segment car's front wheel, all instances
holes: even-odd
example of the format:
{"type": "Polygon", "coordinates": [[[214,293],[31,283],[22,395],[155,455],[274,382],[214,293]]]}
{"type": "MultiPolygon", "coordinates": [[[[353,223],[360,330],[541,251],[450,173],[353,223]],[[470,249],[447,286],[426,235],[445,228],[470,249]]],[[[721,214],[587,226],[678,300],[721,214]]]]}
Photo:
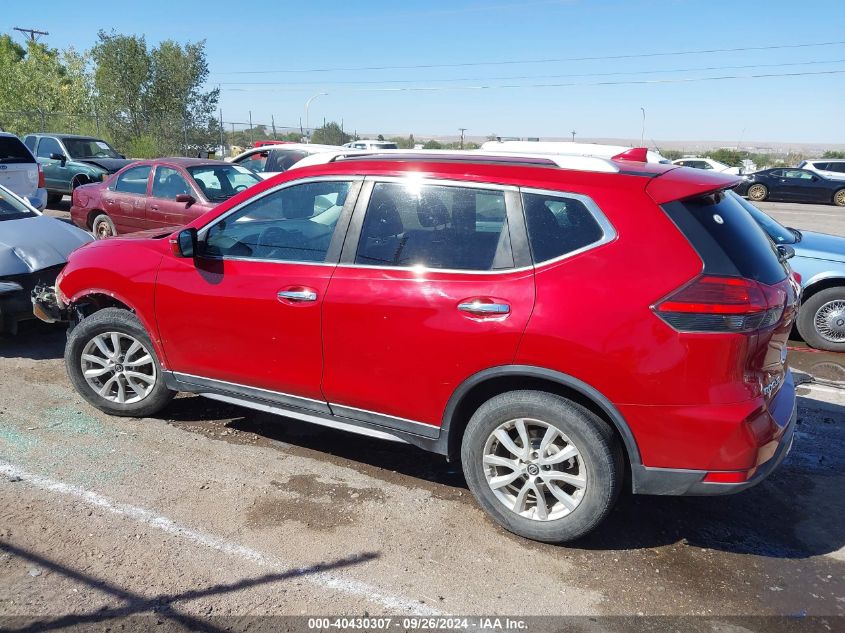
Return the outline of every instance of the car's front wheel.
{"type": "Polygon", "coordinates": [[[100,410],[113,415],[140,417],[152,415],[161,410],[175,394],[165,386],[160,364],[148,335],[135,315],[125,309],[105,308],[84,319],[69,333],[65,353],[66,368],[74,387],[87,401],[100,410]]]}
{"type": "Polygon", "coordinates": [[[833,201],[836,206],[845,207],[845,187],[835,192],[833,197],[833,201]]]}
{"type": "Polygon", "coordinates": [[[513,391],[496,396],[481,406],[471,418],[463,438],[461,454],[464,473],[471,491],[488,514],[505,529],[533,540],[556,543],[574,540],[593,530],[609,513],[620,491],[623,475],[622,454],[614,433],[605,421],[578,404],[555,394],[535,391],[513,391]]]}
{"type": "Polygon", "coordinates": [[[819,291],[803,301],[799,311],[797,323],[798,330],[805,342],[812,347],[824,350],[841,352],[845,351],[845,287],[835,287],[819,291]]]}
{"type": "Polygon", "coordinates": [[[768,190],[766,186],[758,183],[749,187],[747,194],[749,199],[756,201],[764,201],[768,196],[768,190]]]}

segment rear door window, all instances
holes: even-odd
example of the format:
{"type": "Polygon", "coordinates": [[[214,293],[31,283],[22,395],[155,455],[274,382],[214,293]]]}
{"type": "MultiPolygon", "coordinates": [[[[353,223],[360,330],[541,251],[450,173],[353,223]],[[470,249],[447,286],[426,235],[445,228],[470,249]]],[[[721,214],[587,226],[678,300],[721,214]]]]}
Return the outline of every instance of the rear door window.
{"type": "Polygon", "coordinates": [[[530,246],[535,263],[542,263],[575,252],[600,241],[605,237],[605,231],[597,219],[582,200],[571,196],[541,193],[523,193],[522,197],[530,246]]]}
{"type": "Polygon", "coordinates": [[[374,186],[363,223],[355,260],[355,264],[377,266],[402,267],[419,266],[436,269],[487,271],[512,268],[514,264],[508,228],[504,195],[503,191],[477,188],[381,182],[374,186]]]}
{"type": "Polygon", "coordinates": [[[704,272],[708,274],[743,277],[771,285],[784,280],[787,276],[786,268],[780,260],[774,243],[734,196],[718,193],[702,197],[668,203],[663,208],[700,255],[704,263],[704,272]]]}

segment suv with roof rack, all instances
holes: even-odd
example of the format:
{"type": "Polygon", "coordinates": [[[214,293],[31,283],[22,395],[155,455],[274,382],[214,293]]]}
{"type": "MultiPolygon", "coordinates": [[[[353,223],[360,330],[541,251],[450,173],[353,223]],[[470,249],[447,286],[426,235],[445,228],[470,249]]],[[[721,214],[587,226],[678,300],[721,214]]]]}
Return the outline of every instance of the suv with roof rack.
{"type": "Polygon", "coordinates": [[[786,359],[786,341],[796,314],[798,290],[777,250],[729,191],[737,178],[645,162],[645,150],[632,150],[614,158],[410,152],[348,157],[278,175],[227,201],[178,232],[101,241],[76,250],[57,282],[55,304],[38,305],[49,319],[72,319],[65,357],[69,376],[79,393],[102,412],[133,417],[156,415],[179,390],[284,416],[280,425],[301,421],[413,445],[461,462],[470,490],[493,519],[512,532],[540,541],[561,542],[584,536],[606,518],[626,480],[636,494],[719,495],[746,489],[768,476],[789,452],[795,424],[795,390],[786,359]]]}

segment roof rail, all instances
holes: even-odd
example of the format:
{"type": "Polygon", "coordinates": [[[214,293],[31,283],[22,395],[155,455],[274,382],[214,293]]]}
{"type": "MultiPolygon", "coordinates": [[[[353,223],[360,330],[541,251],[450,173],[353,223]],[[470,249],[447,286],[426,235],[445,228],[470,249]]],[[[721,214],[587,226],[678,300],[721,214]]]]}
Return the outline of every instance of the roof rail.
{"type": "Polygon", "coordinates": [[[464,162],[549,167],[574,170],[610,173],[618,173],[621,168],[610,159],[592,156],[551,154],[534,154],[522,152],[505,152],[499,153],[470,150],[385,150],[372,150],[330,151],[316,153],[306,157],[294,164],[291,168],[297,168],[346,160],[426,160],[434,162],[464,162]]]}

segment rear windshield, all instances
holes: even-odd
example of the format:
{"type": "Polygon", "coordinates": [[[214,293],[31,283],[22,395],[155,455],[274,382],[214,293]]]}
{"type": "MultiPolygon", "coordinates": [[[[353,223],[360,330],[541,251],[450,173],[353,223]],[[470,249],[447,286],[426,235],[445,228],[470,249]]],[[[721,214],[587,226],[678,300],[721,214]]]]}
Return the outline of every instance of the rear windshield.
{"type": "Polygon", "coordinates": [[[665,210],[700,255],[704,263],[704,272],[708,274],[745,277],[770,285],[784,280],[787,276],[786,268],[779,258],[775,245],[740,203],[733,196],[723,193],[718,193],[696,198],[673,202],[664,205],[665,210]]]}
{"type": "Polygon", "coordinates": [[[15,137],[0,136],[0,164],[19,163],[34,163],[35,160],[31,153],[19,139],[15,137]]]}

